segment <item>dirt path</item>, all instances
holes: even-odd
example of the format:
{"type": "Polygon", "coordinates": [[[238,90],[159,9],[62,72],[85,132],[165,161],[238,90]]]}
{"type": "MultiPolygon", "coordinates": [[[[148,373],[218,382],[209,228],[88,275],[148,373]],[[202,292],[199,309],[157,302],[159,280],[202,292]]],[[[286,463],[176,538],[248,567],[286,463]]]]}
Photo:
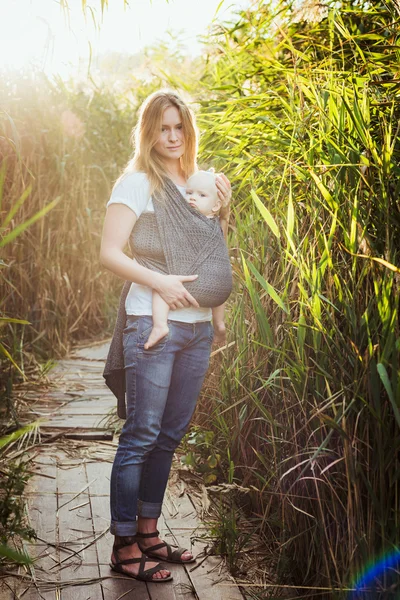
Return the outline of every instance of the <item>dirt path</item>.
{"type": "Polygon", "coordinates": [[[31,405],[32,418],[42,418],[41,438],[28,453],[33,474],[27,490],[27,506],[29,518],[38,536],[35,544],[25,544],[26,549],[35,559],[33,567],[19,568],[0,582],[0,599],[7,600],[14,598],[56,600],[119,600],[123,597],[138,600],[244,600],[234,581],[226,571],[222,558],[208,555],[207,531],[200,518],[206,513],[202,501],[206,496],[205,488],[196,476],[181,468],[177,459],[174,464],[164,501],[162,517],[158,525],[162,536],[167,542],[189,548],[197,559],[196,563],[185,566],[169,564],[174,580],[167,584],[145,583],[121,576],[110,570],[109,563],[112,538],[109,532],[109,482],[112,463],[117,445],[109,416],[115,405],[115,399],[103,382],[102,374],[108,344],[103,344],[81,349],[58,363],[49,377],[57,385],[53,390],[34,399],[31,405]]]}

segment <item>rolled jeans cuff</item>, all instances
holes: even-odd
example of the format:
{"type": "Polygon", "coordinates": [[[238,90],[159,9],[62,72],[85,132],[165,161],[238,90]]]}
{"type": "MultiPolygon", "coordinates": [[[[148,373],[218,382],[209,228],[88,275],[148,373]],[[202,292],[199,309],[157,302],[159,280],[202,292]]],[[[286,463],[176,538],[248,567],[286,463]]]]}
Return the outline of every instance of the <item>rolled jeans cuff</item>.
{"type": "Polygon", "coordinates": [[[162,510],[162,503],[152,503],[143,501],[138,499],[137,513],[139,517],[152,518],[156,518],[160,517],[162,510]]]}
{"type": "Polygon", "coordinates": [[[136,535],[137,531],[137,520],[135,521],[123,522],[111,521],[110,529],[110,533],[115,536],[125,537],[132,536],[136,535]]]}

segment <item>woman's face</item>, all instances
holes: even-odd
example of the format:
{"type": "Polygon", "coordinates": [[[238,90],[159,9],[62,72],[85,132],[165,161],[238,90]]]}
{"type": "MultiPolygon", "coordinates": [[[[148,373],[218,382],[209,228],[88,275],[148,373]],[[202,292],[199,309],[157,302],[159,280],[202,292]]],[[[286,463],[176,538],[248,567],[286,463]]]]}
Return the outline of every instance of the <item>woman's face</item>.
{"type": "Polygon", "coordinates": [[[178,159],[183,155],[185,148],[185,144],[183,132],[183,127],[180,114],[178,110],[175,106],[170,106],[164,110],[161,128],[159,137],[154,147],[157,153],[167,160],[174,160],[178,159]]]}

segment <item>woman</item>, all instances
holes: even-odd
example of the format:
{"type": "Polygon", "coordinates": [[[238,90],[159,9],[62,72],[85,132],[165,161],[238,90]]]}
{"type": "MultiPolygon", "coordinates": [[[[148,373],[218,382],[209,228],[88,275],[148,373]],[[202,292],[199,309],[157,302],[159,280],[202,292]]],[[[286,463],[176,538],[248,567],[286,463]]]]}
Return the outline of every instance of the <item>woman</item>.
{"type": "MultiPolygon", "coordinates": [[[[123,251],[133,228],[141,216],[141,227],[155,218],[151,194],[159,193],[168,177],[182,194],[187,178],[196,170],[197,136],[193,113],[175,92],[161,91],[148,96],[140,109],[138,123],[134,132],[135,154],[114,186],[105,217],[100,256],[101,263],[120,277],[132,282],[125,302],[126,324],[123,334],[124,365],[128,416],[121,433],[111,477],[111,532],[115,537],[111,560],[111,568],[134,578],[147,581],[164,582],[172,579],[171,572],[158,562],[149,560],[147,556],[181,564],[195,560],[190,552],[181,548],[174,550],[158,537],[157,523],[174,453],[189,425],[208,366],[214,331],[211,322],[211,308],[202,308],[182,283],[196,280],[196,275],[162,274],[163,257],[159,241],[153,239],[151,260],[155,270],[147,268],[125,255],[123,251]],[[152,289],[156,290],[169,306],[169,334],[148,350],[143,348],[152,327],[152,289]]],[[[226,238],[231,192],[228,179],[221,174],[217,179],[218,193],[225,208],[220,217],[221,228],[226,238]]],[[[225,340],[225,325],[219,325],[218,340],[225,340]]],[[[148,243],[145,235],[136,244],[148,243]]]]}

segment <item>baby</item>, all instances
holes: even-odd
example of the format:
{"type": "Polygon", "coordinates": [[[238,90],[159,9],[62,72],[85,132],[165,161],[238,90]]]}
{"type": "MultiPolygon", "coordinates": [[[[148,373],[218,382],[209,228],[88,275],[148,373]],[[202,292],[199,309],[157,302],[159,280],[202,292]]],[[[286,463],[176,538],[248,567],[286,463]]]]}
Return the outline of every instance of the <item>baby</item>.
{"type": "MultiPolygon", "coordinates": [[[[198,171],[189,178],[187,182],[186,193],[186,200],[191,206],[202,214],[209,218],[216,218],[219,214],[221,206],[221,202],[215,182],[215,173],[208,171],[198,171]]],[[[169,311],[169,306],[154,289],[152,295],[152,308],[153,326],[148,339],[144,346],[145,349],[149,349],[169,333],[169,328],[167,322],[169,311]]],[[[219,335],[220,330],[225,332],[224,317],[224,303],[220,306],[212,308],[214,332],[214,341],[218,342],[224,339],[224,335],[219,335]]]]}

